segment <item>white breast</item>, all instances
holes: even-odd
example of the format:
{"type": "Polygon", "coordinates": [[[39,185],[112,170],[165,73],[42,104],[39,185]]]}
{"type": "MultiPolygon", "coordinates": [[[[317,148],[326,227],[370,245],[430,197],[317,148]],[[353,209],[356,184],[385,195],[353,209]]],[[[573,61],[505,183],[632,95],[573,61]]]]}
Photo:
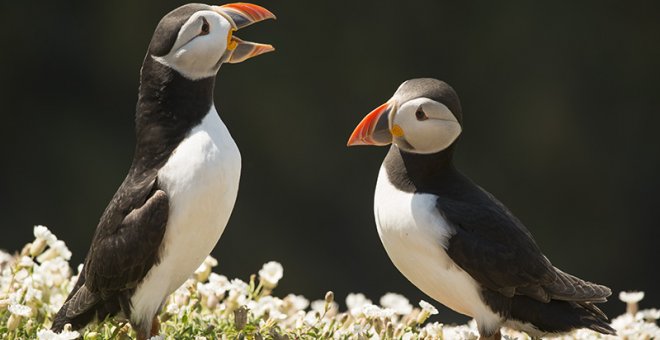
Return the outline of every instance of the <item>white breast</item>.
{"type": "Polygon", "coordinates": [[[140,324],[144,321],[150,324],[151,319],[159,309],[165,298],[183,283],[203,261],[218,241],[228,221],[237,196],[241,167],[241,158],[237,147],[228,130],[219,117],[213,106],[200,125],[191,130],[158,173],[158,182],[168,195],[170,202],[170,213],[161,251],[161,262],[151,269],[131,299],[133,321],[140,324]]]}
{"type": "Polygon", "coordinates": [[[400,191],[392,185],[384,167],[381,167],[376,188],[374,205],[377,228],[382,242],[391,260],[402,274],[423,292],[444,305],[458,312],[476,318],[478,323],[488,327],[500,323],[501,318],[490,310],[481,300],[479,286],[473,278],[454,263],[446,252],[449,239],[454,232],[453,227],[447,223],[436,207],[437,196],[430,194],[413,194],[400,191]]]}

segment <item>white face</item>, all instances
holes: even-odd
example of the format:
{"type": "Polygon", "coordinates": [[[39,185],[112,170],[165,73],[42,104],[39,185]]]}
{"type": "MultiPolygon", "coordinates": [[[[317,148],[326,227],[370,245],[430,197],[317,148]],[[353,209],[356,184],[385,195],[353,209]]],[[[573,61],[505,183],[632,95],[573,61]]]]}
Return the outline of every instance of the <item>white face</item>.
{"type": "Polygon", "coordinates": [[[399,107],[394,116],[390,118],[390,130],[393,136],[393,143],[403,150],[409,152],[423,154],[435,153],[444,150],[453,143],[462,131],[461,126],[451,111],[443,104],[427,98],[416,98],[416,99],[408,101],[399,107]]]}
{"type": "Polygon", "coordinates": [[[222,57],[226,51],[229,40],[233,31],[232,25],[225,17],[214,11],[207,10],[194,13],[181,28],[172,49],[167,55],[159,57],[151,56],[157,61],[177,71],[187,78],[194,80],[215,76],[222,62],[222,57]]]}

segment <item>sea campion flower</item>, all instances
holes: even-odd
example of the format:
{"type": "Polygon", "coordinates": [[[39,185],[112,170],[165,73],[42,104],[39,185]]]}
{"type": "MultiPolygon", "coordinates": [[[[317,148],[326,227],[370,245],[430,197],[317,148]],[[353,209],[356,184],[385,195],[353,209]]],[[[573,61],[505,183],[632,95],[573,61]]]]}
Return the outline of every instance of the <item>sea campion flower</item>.
{"type": "Polygon", "coordinates": [[[392,309],[396,314],[402,315],[406,315],[412,312],[413,308],[408,299],[403,296],[399,294],[393,293],[388,293],[381,297],[380,301],[380,305],[384,307],[392,309]]]}
{"type": "Polygon", "coordinates": [[[33,233],[35,237],[35,241],[31,244],[29,252],[32,257],[35,257],[43,252],[47,246],[54,244],[58,240],[46,226],[38,225],[33,228],[33,233]]]}
{"type": "Polygon", "coordinates": [[[310,304],[310,301],[308,300],[302,295],[288,294],[283,300],[282,310],[289,315],[293,315],[300,311],[304,311],[310,304]]]}
{"type": "Polygon", "coordinates": [[[421,324],[427,320],[430,315],[433,315],[438,314],[438,310],[432,305],[424,300],[420,300],[419,305],[422,309],[417,318],[417,324],[421,324]]]}
{"type": "Polygon", "coordinates": [[[208,255],[200,266],[195,270],[194,274],[196,279],[200,282],[205,282],[208,278],[212,270],[212,268],[218,265],[218,261],[214,258],[212,256],[208,255]]]}
{"type": "Polygon", "coordinates": [[[51,260],[55,258],[60,257],[65,260],[70,260],[72,254],[64,242],[60,240],[58,240],[49,245],[49,249],[37,257],[37,261],[40,263],[44,263],[46,261],[51,260]]]}
{"type": "Polygon", "coordinates": [[[362,306],[362,313],[368,318],[388,318],[392,317],[395,313],[393,309],[387,308],[382,308],[376,305],[370,304],[366,304],[362,306]]]}
{"type": "Polygon", "coordinates": [[[310,306],[312,311],[318,312],[320,315],[324,314],[327,316],[333,316],[337,314],[339,307],[337,303],[336,302],[328,303],[325,299],[323,300],[316,300],[311,302],[310,306]]]}
{"type": "Polygon", "coordinates": [[[637,313],[638,309],[638,302],[644,298],[644,291],[629,291],[631,292],[622,291],[619,295],[619,299],[627,304],[627,313],[633,315],[637,313]]]}
{"type": "Polygon", "coordinates": [[[7,322],[7,328],[10,332],[17,328],[21,321],[22,317],[28,317],[33,313],[30,307],[20,304],[11,304],[8,308],[11,314],[7,322]]]}
{"type": "Polygon", "coordinates": [[[372,301],[366,298],[364,294],[360,293],[349,293],[347,296],[345,301],[351,315],[355,316],[359,315],[362,311],[363,306],[370,304],[372,304],[372,301]]]}
{"type": "Polygon", "coordinates": [[[648,322],[656,322],[654,321],[660,319],[660,310],[654,308],[652,309],[644,310],[639,312],[644,320],[648,322]]]}
{"type": "Polygon", "coordinates": [[[71,340],[78,339],[81,335],[76,331],[64,330],[59,334],[55,333],[49,329],[45,329],[38,331],[37,336],[39,340],[71,340]]]}
{"type": "Polygon", "coordinates": [[[262,269],[258,271],[260,281],[264,288],[271,290],[275,288],[280,280],[283,276],[283,268],[281,264],[275,261],[271,261],[263,265],[262,269]]]}
{"type": "MultiPolygon", "coordinates": [[[[272,295],[272,290],[283,276],[282,266],[275,262],[266,263],[258,275],[251,275],[249,283],[237,279],[232,280],[211,270],[218,262],[209,256],[195,274],[173,293],[167,301],[160,316],[162,334],[153,339],[231,339],[235,338],[258,339],[408,339],[412,340],[443,339],[478,339],[478,332],[475,321],[470,321],[467,325],[449,326],[438,323],[422,323],[438,311],[429,302],[421,301],[415,309],[405,297],[392,293],[384,294],[376,305],[362,294],[354,293],[346,297],[348,311],[340,312],[333,293],[329,291],[324,298],[311,302],[301,295],[290,294],[282,298],[272,295]]],[[[15,339],[67,340],[73,339],[96,340],[114,337],[122,339],[133,335],[130,325],[119,317],[92,324],[76,333],[67,327],[61,335],[48,330],[53,318],[77,280],[67,260],[70,255],[64,242],[58,240],[47,228],[36,226],[35,241],[25,246],[21,252],[13,255],[0,251],[0,332],[0,336],[15,339]],[[45,247],[37,244],[41,239],[45,247]]],[[[612,327],[617,330],[619,336],[630,339],[660,339],[660,329],[656,323],[660,316],[660,310],[650,309],[622,315],[612,320],[612,327]]],[[[587,329],[581,329],[565,335],[560,340],[587,339],[610,339],[587,329]]],[[[502,338],[508,340],[530,338],[523,332],[502,328],[502,338]]],[[[636,304],[643,298],[643,293],[624,293],[620,295],[623,302],[636,304]]],[[[78,266],[78,276],[82,268],[78,266]]]]}

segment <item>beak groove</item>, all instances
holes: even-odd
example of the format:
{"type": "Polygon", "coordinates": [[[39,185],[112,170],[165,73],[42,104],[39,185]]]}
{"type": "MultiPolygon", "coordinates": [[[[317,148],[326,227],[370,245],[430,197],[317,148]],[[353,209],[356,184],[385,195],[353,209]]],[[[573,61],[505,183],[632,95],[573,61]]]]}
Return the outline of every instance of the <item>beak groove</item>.
{"type": "MultiPolygon", "coordinates": [[[[216,12],[227,18],[236,30],[246,27],[257,22],[269,19],[276,19],[275,15],[271,12],[263,7],[253,4],[240,2],[227,4],[220,6],[213,6],[216,12]]],[[[273,46],[269,44],[264,44],[246,41],[244,41],[235,36],[231,36],[228,44],[229,48],[221,60],[230,63],[239,63],[253,57],[275,50],[273,46]]]]}
{"type": "Polygon", "coordinates": [[[392,136],[389,130],[389,114],[391,110],[391,104],[388,102],[381,105],[372,111],[360,122],[351,135],[347,143],[347,146],[365,145],[372,145],[381,146],[390,144],[392,141],[392,136]]]}
{"type": "Polygon", "coordinates": [[[264,44],[252,42],[244,41],[234,36],[231,40],[236,44],[236,48],[231,51],[231,55],[226,62],[231,63],[239,63],[248,59],[265,53],[274,51],[275,49],[272,45],[268,44],[264,44]]]}
{"type": "Polygon", "coordinates": [[[220,11],[221,11],[232,20],[237,30],[250,25],[254,23],[269,19],[276,19],[276,16],[271,12],[263,7],[254,4],[246,3],[232,3],[219,6],[220,11]]]}

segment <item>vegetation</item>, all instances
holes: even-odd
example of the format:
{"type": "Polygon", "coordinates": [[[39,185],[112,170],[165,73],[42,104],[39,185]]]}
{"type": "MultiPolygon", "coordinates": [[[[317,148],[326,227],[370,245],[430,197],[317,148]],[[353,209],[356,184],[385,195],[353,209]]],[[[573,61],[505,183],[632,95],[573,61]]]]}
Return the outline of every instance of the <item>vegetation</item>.
{"type": "MultiPolygon", "coordinates": [[[[478,339],[474,321],[464,325],[444,325],[440,323],[426,323],[429,316],[438,312],[432,305],[422,300],[415,307],[403,296],[389,292],[375,305],[362,294],[349,294],[346,298],[347,311],[341,312],[332,292],[328,292],[325,298],[311,302],[301,295],[289,294],[281,298],[274,296],[273,292],[283,275],[283,267],[277,262],[268,262],[246,282],[239,279],[232,280],[211,271],[218,261],[209,256],[190,279],[169,297],[160,315],[162,339],[317,339],[321,338],[350,339],[478,339]]],[[[89,326],[80,331],[66,330],[61,334],[55,334],[49,330],[54,315],[58,310],[76,281],[68,262],[72,254],[63,242],[57,239],[46,227],[36,225],[34,229],[35,241],[24,246],[21,252],[13,255],[0,251],[0,339],[7,339],[125,339],[135,336],[127,321],[113,318],[89,326]]],[[[637,311],[637,304],[643,297],[643,292],[621,293],[620,298],[629,304],[626,313],[614,319],[612,325],[624,339],[645,339],[660,338],[660,329],[656,324],[660,311],[656,309],[637,311]]],[[[562,338],[569,339],[607,339],[611,338],[586,330],[579,330],[562,338]]],[[[504,329],[503,334],[505,339],[529,339],[526,334],[504,329]]]]}

